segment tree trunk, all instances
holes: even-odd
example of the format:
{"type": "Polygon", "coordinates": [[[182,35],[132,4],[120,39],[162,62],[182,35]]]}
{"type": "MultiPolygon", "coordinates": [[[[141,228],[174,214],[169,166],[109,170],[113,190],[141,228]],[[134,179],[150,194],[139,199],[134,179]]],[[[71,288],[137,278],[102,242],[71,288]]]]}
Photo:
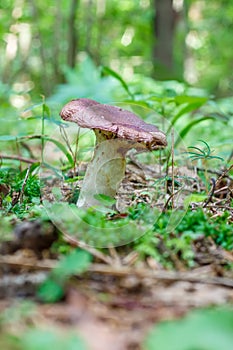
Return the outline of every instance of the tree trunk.
{"type": "Polygon", "coordinates": [[[61,54],[61,43],[62,37],[61,22],[62,24],[61,0],[58,0],[56,3],[54,22],[54,29],[53,27],[54,33],[54,41],[52,49],[53,49],[53,64],[54,78],[55,84],[61,83],[62,79],[62,73],[60,68],[61,54]]]}
{"type": "Polygon", "coordinates": [[[30,2],[32,10],[32,20],[35,28],[37,40],[38,40],[40,44],[39,46],[40,54],[40,58],[43,68],[41,72],[41,83],[43,91],[43,94],[48,95],[51,93],[52,87],[51,78],[50,80],[49,75],[48,71],[49,71],[47,56],[45,46],[44,44],[45,38],[43,35],[43,33],[40,28],[40,15],[38,6],[38,2],[35,0],[30,0],[30,2]]]}
{"type": "Polygon", "coordinates": [[[75,27],[76,17],[77,13],[77,9],[79,2],[78,0],[71,0],[70,15],[68,21],[68,46],[67,63],[69,67],[73,68],[75,67],[77,51],[78,44],[78,40],[77,31],[75,27]]]}
{"type": "Polygon", "coordinates": [[[153,51],[153,56],[154,62],[160,63],[158,64],[167,68],[171,71],[173,67],[173,41],[175,13],[172,6],[172,0],[154,0],[154,5],[156,13],[154,19],[154,25],[155,43],[153,51]]]}

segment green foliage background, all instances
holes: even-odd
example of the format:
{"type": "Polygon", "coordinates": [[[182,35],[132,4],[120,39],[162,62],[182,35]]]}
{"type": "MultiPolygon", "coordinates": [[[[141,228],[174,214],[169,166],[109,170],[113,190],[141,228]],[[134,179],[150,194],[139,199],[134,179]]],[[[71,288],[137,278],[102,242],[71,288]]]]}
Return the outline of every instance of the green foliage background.
{"type": "MultiPolygon", "coordinates": [[[[0,35],[1,45],[0,49],[2,81],[0,85],[1,95],[9,95],[9,91],[4,84],[11,88],[11,95],[23,96],[26,102],[42,93],[48,96],[53,92],[56,85],[67,81],[68,50],[71,18],[74,0],[56,2],[49,0],[45,2],[41,1],[9,0],[1,3],[0,8],[0,35]]],[[[152,57],[153,46],[156,41],[153,31],[153,22],[156,9],[153,1],[147,0],[114,0],[110,1],[102,0],[81,0],[76,2],[77,6],[74,15],[74,29],[76,37],[77,63],[81,62],[87,54],[92,58],[96,65],[107,65],[125,77],[129,81],[135,80],[135,75],[140,74],[160,78],[160,72],[152,57]]],[[[210,92],[220,95],[228,95],[232,93],[233,83],[232,67],[233,55],[231,48],[233,24],[233,5],[231,1],[224,0],[204,1],[186,0],[182,1],[174,1],[174,7],[176,11],[174,41],[174,71],[169,73],[170,77],[182,80],[187,80],[197,86],[206,88],[210,92]],[[193,64],[189,68],[195,76],[190,80],[189,75],[185,72],[188,62],[193,64]]],[[[6,104],[6,99],[2,97],[2,103],[6,104]]]]}

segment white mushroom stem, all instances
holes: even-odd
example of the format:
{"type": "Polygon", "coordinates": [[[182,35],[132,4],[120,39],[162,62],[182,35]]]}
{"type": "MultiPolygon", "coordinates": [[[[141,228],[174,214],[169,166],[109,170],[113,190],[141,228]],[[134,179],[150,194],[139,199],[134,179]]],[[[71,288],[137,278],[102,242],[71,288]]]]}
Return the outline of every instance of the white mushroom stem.
{"type": "Polygon", "coordinates": [[[126,163],[125,158],[127,151],[132,148],[132,143],[124,140],[115,139],[111,139],[98,143],[95,149],[93,159],[89,164],[84,178],[77,205],[79,207],[85,208],[102,205],[96,196],[102,194],[110,197],[114,197],[125,174],[125,167],[126,163]]]}

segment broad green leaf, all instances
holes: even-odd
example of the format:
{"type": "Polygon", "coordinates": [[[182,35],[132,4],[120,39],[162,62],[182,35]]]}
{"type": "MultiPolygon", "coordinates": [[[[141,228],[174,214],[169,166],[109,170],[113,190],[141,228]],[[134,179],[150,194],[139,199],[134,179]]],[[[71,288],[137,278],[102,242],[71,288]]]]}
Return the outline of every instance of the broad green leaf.
{"type": "Polygon", "coordinates": [[[174,101],[178,104],[182,104],[187,103],[190,105],[195,105],[195,104],[200,106],[205,104],[208,100],[208,98],[206,97],[195,96],[183,95],[179,95],[174,97],[174,101]]]}
{"type": "Polygon", "coordinates": [[[57,279],[62,280],[63,280],[74,274],[79,274],[86,271],[88,268],[91,262],[91,256],[87,251],[77,249],[73,251],[68,255],[62,259],[52,273],[57,279]]]}
{"type": "Polygon", "coordinates": [[[150,109],[150,105],[145,101],[141,100],[134,101],[136,100],[124,100],[124,102],[123,100],[124,104],[128,104],[133,107],[135,106],[144,107],[148,109],[149,107],[150,109]]]}
{"type": "Polygon", "coordinates": [[[72,156],[67,150],[66,146],[65,146],[59,141],[53,138],[47,137],[49,136],[37,135],[30,135],[29,137],[27,136],[23,136],[18,138],[19,140],[28,139],[26,140],[37,139],[45,139],[43,140],[48,141],[54,143],[64,154],[71,165],[72,167],[74,163],[72,156]]]}
{"type": "Polygon", "coordinates": [[[60,350],[88,350],[81,338],[74,334],[67,332],[59,332],[58,330],[42,329],[36,328],[32,328],[25,332],[21,334],[19,341],[20,346],[21,345],[20,349],[29,350],[49,350],[53,349],[60,350]]]}
{"type": "Polygon", "coordinates": [[[192,128],[195,125],[207,120],[211,120],[215,119],[213,117],[205,116],[197,119],[193,120],[182,129],[180,133],[178,138],[175,143],[175,147],[177,146],[186,135],[192,128]]]}
{"type": "Polygon", "coordinates": [[[72,167],[74,163],[72,155],[67,151],[67,149],[62,143],[55,139],[45,136],[43,136],[43,138],[44,140],[49,141],[55,144],[64,154],[67,158],[69,162],[71,165],[72,167]]]}
{"type": "Polygon", "coordinates": [[[39,287],[38,294],[38,295],[43,301],[51,303],[55,302],[59,300],[64,296],[64,292],[62,286],[57,282],[50,278],[49,278],[39,287]]]}
{"type": "Polygon", "coordinates": [[[175,115],[171,121],[171,126],[169,127],[169,131],[170,130],[172,126],[176,123],[179,118],[188,113],[197,109],[201,106],[199,103],[194,103],[186,105],[180,109],[179,110],[176,115],[175,115]]]}
{"type": "Polygon", "coordinates": [[[45,162],[44,162],[40,164],[44,165],[43,166],[47,168],[52,170],[56,175],[59,179],[63,179],[63,175],[60,169],[58,169],[51,165],[45,162]]]}
{"type": "Polygon", "coordinates": [[[106,195],[102,194],[97,194],[95,195],[94,196],[95,200],[96,199],[103,204],[108,205],[112,205],[116,203],[116,199],[106,195]]]}
{"type": "Polygon", "coordinates": [[[155,327],[145,341],[145,349],[148,350],[217,350],[231,350],[233,342],[233,309],[220,309],[213,309],[201,310],[191,313],[186,317],[178,321],[164,322],[155,327]]]}
{"type": "Polygon", "coordinates": [[[193,203],[204,202],[205,198],[206,200],[206,195],[202,194],[194,194],[196,193],[192,194],[185,198],[184,203],[184,207],[187,208],[189,207],[190,203],[193,203]]]}
{"type": "Polygon", "coordinates": [[[132,99],[134,100],[134,96],[130,91],[127,84],[120,75],[108,67],[104,66],[103,66],[101,70],[102,70],[102,73],[106,73],[112,76],[120,82],[123,87],[132,99]]]}

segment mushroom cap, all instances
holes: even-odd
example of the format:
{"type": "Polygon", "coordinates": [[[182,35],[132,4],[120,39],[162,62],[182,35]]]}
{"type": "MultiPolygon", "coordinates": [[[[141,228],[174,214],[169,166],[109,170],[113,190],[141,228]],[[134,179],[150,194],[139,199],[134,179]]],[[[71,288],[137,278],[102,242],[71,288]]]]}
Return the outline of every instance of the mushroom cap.
{"type": "Polygon", "coordinates": [[[69,121],[77,123],[80,127],[114,133],[114,138],[117,138],[142,143],[144,143],[148,149],[155,149],[165,147],[167,143],[165,134],[159,130],[156,126],[146,123],[133,113],[118,107],[99,103],[93,100],[85,98],[78,99],[75,99],[66,104],[61,111],[60,115],[63,120],[69,121]]]}

